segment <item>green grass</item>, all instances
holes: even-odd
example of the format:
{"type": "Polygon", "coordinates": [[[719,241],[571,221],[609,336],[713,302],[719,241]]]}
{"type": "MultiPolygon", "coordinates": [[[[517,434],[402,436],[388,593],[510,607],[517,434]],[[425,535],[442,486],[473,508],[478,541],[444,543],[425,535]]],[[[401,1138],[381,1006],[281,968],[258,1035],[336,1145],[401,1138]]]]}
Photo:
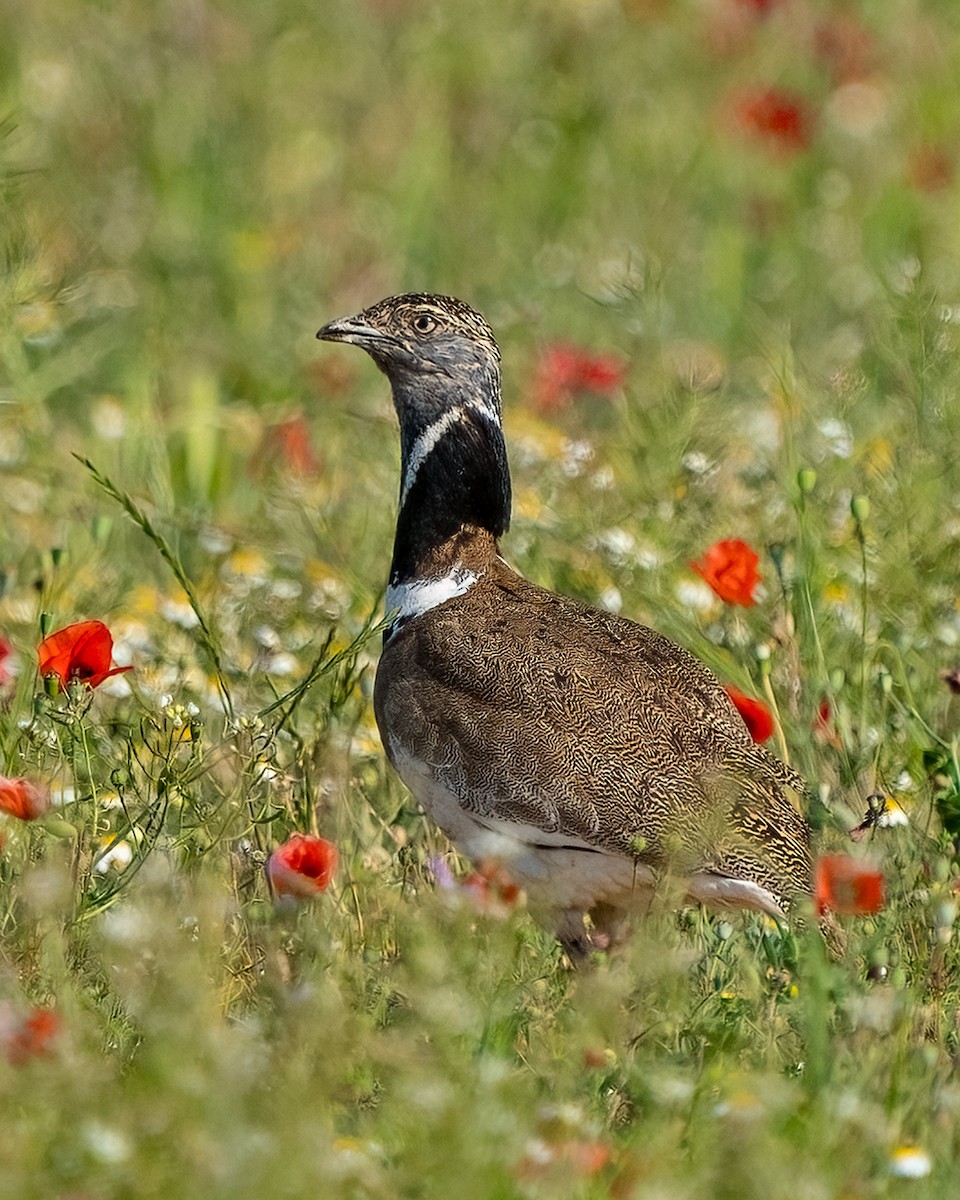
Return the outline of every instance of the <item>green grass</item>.
{"type": "Polygon", "coordinates": [[[957,231],[960,20],[952,1],[779,2],[765,17],[735,0],[564,0],[548,4],[358,0],[143,4],[13,0],[0,39],[0,625],[20,669],[0,701],[0,774],[43,779],[60,803],[35,824],[4,820],[0,864],[0,1005],[55,1007],[62,1025],[49,1054],[0,1065],[0,1194],[21,1197],[711,1197],[953,1197],[956,1187],[960,997],[957,944],[958,702],[939,678],[960,656],[960,358],[960,242],[957,231]],[[912,824],[874,832],[869,849],[887,871],[889,903],[877,917],[850,919],[844,957],[827,960],[816,934],[662,905],[612,960],[575,974],[522,910],[479,914],[466,895],[436,887],[427,860],[450,851],[384,765],[370,699],[397,487],[396,433],[385,382],[363,356],[313,342],[320,323],[407,288],[460,294],[488,314],[503,345],[506,423],[519,504],[505,552],[531,578],[655,625],[701,655],[726,680],[776,700],[790,759],[809,779],[823,845],[838,847],[874,792],[897,796],[912,824]],[[35,649],[44,632],[90,617],[107,622],[134,671],[93,694],[50,695],[36,679],[35,649]],[[546,416],[532,403],[539,352],[559,338],[629,360],[626,387],[546,416]],[[268,852],[297,829],[335,841],[342,860],[333,888],[299,910],[274,905],[262,870],[268,852]],[[688,563],[719,537],[742,537],[760,550],[766,592],[754,609],[703,603],[688,563]],[[779,150],[737,124],[739,98],[773,83],[800,93],[813,116],[809,146],[779,150]],[[284,456],[280,425],[302,418],[317,462],[298,473],[284,456]],[[893,1154],[909,1145],[929,1156],[930,1174],[911,1180],[892,1173],[893,1154]],[[837,736],[817,737],[813,720],[826,698],[837,736]],[[100,869],[113,841],[127,846],[129,863],[100,869]]]}

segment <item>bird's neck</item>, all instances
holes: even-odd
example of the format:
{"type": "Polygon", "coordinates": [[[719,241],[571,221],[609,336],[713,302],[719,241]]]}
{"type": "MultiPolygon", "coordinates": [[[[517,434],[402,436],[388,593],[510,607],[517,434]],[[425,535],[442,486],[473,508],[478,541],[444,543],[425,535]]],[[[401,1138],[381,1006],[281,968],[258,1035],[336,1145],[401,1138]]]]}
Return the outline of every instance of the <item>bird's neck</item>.
{"type": "Polygon", "coordinates": [[[401,423],[401,497],[390,577],[391,590],[407,584],[446,579],[450,588],[456,585],[457,572],[483,569],[478,556],[491,560],[497,551],[497,541],[509,526],[511,497],[509,469],[500,421],[499,393],[495,385],[445,401],[430,418],[418,422],[404,415],[416,410],[394,392],[401,423]]]}

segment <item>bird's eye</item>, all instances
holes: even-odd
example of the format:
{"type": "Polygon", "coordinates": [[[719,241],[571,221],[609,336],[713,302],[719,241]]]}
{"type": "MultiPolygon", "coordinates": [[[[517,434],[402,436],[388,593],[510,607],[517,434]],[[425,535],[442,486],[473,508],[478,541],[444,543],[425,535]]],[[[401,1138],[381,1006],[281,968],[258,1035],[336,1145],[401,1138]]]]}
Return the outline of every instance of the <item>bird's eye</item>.
{"type": "Polygon", "coordinates": [[[436,327],[437,322],[433,317],[425,313],[421,313],[413,320],[413,326],[416,331],[421,334],[427,334],[433,331],[436,327]]]}

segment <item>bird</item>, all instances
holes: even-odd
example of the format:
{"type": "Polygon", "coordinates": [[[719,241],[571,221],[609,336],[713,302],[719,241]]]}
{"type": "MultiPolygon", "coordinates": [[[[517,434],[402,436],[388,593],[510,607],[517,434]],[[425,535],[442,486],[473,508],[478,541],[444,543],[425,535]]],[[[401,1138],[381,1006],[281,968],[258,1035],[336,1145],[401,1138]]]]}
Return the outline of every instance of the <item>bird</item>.
{"type": "Polygon", "coordinates": [[[804,779],[753,739],[720,682],[693,654],[654,629],[548,590],[513,570],[500,551],[511,517],[511,480],[502,422],[500,352],[491,326],[471,305],[447,295],[409,293],[388,297],[356,314],[324,324],[317,338],[361,347],[388,378],[400,428],[400,480],[397,522],[385,601],[387,622],[374,687],[374,713],[387,757],[417,802],[462,854],[475,863],[503,871],[526,892],[530,912],[576,962],[625,938],[633,913],[647,910],[658,891],[713,908],[755,910],[783,922],[812,887],[810,828],[801,811],[804,779]]]}

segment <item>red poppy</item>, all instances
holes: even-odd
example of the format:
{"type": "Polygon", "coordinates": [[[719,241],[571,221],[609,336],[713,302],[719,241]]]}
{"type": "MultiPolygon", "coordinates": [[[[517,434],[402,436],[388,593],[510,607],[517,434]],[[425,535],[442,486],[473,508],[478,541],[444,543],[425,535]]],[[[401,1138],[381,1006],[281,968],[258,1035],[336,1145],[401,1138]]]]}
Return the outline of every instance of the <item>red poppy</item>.
{"type": "Polygon", "coordinates": [[[7,660],[12,657],[13,651],[12,645],[0,634],[0,687],[6,685],[12,677],[11,673],[8,668],[4,665],[7,660]]]}
{"type": "Polygon", "coordinates": [[[311,429],[302,415],[296,414],[267,427],[260,446],[250,463],[251,474],[259,478],[271,467],[276,467],[293,475],[301,477],[316,475],[320,467],[320,461],[314,448],[311,429]]]}
{"type": "Polygon", "coordinates": [[[113,639],[107,627],[101,621],[91,620],[73,624],[45,638],[38,648],[39,669],[41,676],[55,675],[64,689],[73,680],[79,680],[94,689],[111,676],[131,670],[132,666],[111,667],[113,648],[113,639]]]}
{"type": "Polygon", "coordinates": [[[775,729],[775,725],[771,712],[763,702],[747,695],[731,685],[725,685],[725,691],[742,718],[753,740],[758,743],[762,743],[771,737],[775,729]]]}
{"type": "Polygon", "coordinates": [[[52,1009],[34,1008],[24,1016],[16,1013],[9,1005],[0,1010],[0,1045],[11,1065],[20,1066],[33,1057],[49,1054],[61,1028],[60,1016],[52,1009]]]}
{"type": "Polygon", "coordinates": [[[793,153],[807,148],[811,140],[812,119],[805,100],[797,93],[777,87],[759,88],[741,97],[736,106],[736,117],[740,127],[748,133],[761,139],[776,149],[793,153]]]}
{"type": "Polygon", "coordinates": [[[600,395],[610,395],[624,384],[626,366],[619,357],[611,354],[598,355],[565,343],[557,343],[547,348],[540,361],[534,385],[534,405],[539,412],[550,412],[566,407],[579,393],[590,392],[600,395]]]}
{"type": "Polygon", "coordinates": [[[479,912],[495,914],[516,904],[520,894],[520,888],[499,864],[492,862],[485,862],[464,878],[461,885],[472,899],[475,906],[479,912]]]}
{"type": "Polygon", "coordinates": [[[595,1047],[588,1047],[583,1052],[582,1059],[584,1067],[590,1069],[596,1069],[609,1068],[613,1060],[611,1051],[595,1047]]]}
{"type": "Polygon", "coordinates": [[[559,1172],[576,1177],[584,1178],[597,1174],[611,1161],[612,1153],[608,1144],[596,1139],[575,1138],[557,1142],[535,1139],[529,1145],[527,1152],[517,1165],[517,1175],[523,1179],[534,1179],[559,1172]]]}
{"type": "Polygon", "coordinates": [[[713,544],[705,553],[699,562],[691,562],[691,566],[710,586],[721,599],[728,603],[749,607],[755,603],[754,592],[761,580],[758,569],[759,557],[749,545],[740,539],[726,539],[713,544]]]}
{"type": "Polygon", "coordinates": [[[765,16],[775,8],[780,0],[735,0],[739,7],[752,10],[761,16],[765,16]]]}
{"type": "Polygon", "coordinates": [[[822,916],[827,910],[846,915],[869,915],[878,912],[883,906],[885,897],[884,876],[880,868],[870,861],[843,854],[829,854],[820,857],[816,862],[814,895],[817,912],[822,916]]]}
{"type": "Polygon", "coordinates": [[[0,775],[0,811],[23,821],[31,821],[43,816],[49,811],[51,804],[49,793],[27,779],[21,778],[7,778],[0,775]]]}
{"type": "Polygon", "coordinates": [[[295,834],[269,856],[266,866],[266,872],[273,891],[278,896],[290,896],[300,898],[310,898],[325,890],[329,885],[337,868],[338,854],[336,847],[325,839],[311,835],[295,834]]]}
{"type": "Polygon", "coordinates": [[[814,719],[812,728],[815,740],[820,743],[830,745],[838,749],[842,747],[842,742],[836,727],[831,702],[825,697],[820,700],[814,719]]]}

